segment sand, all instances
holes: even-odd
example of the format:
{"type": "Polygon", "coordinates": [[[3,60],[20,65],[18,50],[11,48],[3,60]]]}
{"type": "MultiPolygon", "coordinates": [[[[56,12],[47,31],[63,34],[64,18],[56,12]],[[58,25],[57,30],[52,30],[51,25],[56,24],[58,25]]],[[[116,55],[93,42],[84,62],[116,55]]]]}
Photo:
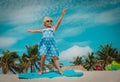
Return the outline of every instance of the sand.
{"type": "Polygon", "coordinates": [[[17,75],[10,74],[6,75],[2,74],[0,76],[0,82],[120,82],[120,71],[83,71],[84,75],[81,77],[58,77],[50,79],[48,78],[44,78],[30,79],[19,79],[17,75]]]}
{"type": "Polygon", "coordinates": [[[80,65],[75,65],[77,66],[64,66],[63,65],[62,70],[76,70],[87,71],[84,67],[80,65]]]}

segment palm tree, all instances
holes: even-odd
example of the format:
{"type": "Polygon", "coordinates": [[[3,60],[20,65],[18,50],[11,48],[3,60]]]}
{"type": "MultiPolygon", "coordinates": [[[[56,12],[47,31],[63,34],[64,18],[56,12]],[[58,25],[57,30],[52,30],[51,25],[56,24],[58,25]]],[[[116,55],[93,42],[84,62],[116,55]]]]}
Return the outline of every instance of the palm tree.
{"type": "Polygon", "coordinates": [[[74,64],[74,65],[78,65],[82,64],[82,57],[77,56],[76,59],[75,57],[73,62],[70,62],[74,64]]]}
{"type": "Polygon", "coordinates": [[[29,58],[24,52],[22,56],[20,59],[20,63],[18,64],[17,65],[17,69],[18,73],[26,73],[30,67],[30,63],[28,59],[29,58]]]}
{"type": "Polygon", "coordinates": [[[118,56],[118,52],[117,49],[113,48],[112,49],[112,44],[108,45],[110,44],[107,44],[103,46],[101,44],[99,47],[99,51],[96,52],[96,53],[98,56],[98,60],[99,60],[103,61],[101,63],[103,67],[104,70],[106,66],[110,64],[111,64],[111,63],[114,59],[115,61],[118,56]]]}
{"type": "Polygon", "coordinates": [[[120,63],[120,53],[115,60],[116,62],[120,63]]]}
{"type": "Polygon", "coordinates": [[[14,74],[16,74],[17,73],[15,67],[16,69],[16,63],[18,59],[19,61],[19,55],[18,57],[17,52],[11,52],[7,50],[5,51],[3,51],[3,56],[0,57],[0,61],[1,59],[0,64],[0,65],[2,69],[2,72],[5,74],[7,74],[9,71],[13,73],[14,74]]]}
{"type": "MultiPolygon", "coordinates": [[[[40,70],[39,69],[39,68],[37,64],[35,63],[38,62],[38,45],[34,45],[31,47],[28,45],[26,45],[27,50],[26,59],[29,61],[30,65],[31,72],[35,72],[36,69],[40,70]]],[[[25,54],[25,53],[24,52],[24,54],[25,54]]]]}
{"type": "Polygon", "coordinates": [[[2,56],[0,56],[0,75],[2,72],[1,70],[2,66],[2,56]]]}
{"type": "Polygon", "coordinates": [[[91,54],[90,52],[86,58],[85,56],[85,62],[83,63],[83,67],[84,67],[88,70],[94,70],[95,69],[97,60],[96,59],[93,52],[91,54]]]}
{"type": "Polygon", "coordinates": [[[0,69],[2,66],[2,56],[0,56],[0,69]]]}
{"type": "Polygon", "coordinates": [[[54,71],[54,69],[55,65],[53,61],[52,60],[48,63],[50,64],[45,64],[45,68],[46,66],[50,71],[54,71]]]}

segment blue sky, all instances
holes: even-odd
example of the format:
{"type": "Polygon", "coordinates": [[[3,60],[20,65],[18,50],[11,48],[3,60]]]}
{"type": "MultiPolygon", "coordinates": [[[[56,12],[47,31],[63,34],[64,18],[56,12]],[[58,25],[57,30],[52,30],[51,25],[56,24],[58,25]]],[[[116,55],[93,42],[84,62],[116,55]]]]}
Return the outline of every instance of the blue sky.
{"type": "Polygon", "coordinates": [[[53,20],[53,27],[61,14],[62,10],[66,7],[67,11],[56,33],[55,40],[56,38],[57,45],[60,52],[60,56],[61,60],[66,60],[70,61],[76,56],[81,55],[79,56],[85,55],[89,52],[94,52],[98,50],[98,46],[101,45],[112,43],[113,47],[117,48],[120,51],[120,22],[120,0],[0,0],[0,54],[4,50],[18,51],[19,56],[20,55],[24,52],[26,52],[25,44],[29,44],[31,45],[39,43],[40,39],[42,35],[39,33],[28,33],[27,30],[30,29],[43,29],[44,27],[42,24],[43,18],[46,16],[50,16],[53,20]]]}

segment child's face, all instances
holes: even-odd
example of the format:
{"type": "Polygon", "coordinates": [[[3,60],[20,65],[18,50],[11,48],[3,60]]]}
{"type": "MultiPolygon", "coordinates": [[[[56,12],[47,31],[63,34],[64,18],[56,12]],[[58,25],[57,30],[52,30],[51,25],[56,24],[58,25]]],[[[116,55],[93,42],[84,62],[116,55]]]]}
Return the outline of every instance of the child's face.
{"type": "Polygon", "coordinates": [[[52,19],[50,18],[46,18],[44,22],[44,26],[48,27],[49,29],[52,25],[52,19]]]}

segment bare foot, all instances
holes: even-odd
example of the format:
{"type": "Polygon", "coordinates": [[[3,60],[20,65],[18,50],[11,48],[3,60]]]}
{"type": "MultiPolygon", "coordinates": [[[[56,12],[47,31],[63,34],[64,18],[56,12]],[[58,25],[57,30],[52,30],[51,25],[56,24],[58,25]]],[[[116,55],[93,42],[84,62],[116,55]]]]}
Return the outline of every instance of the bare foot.
{"type": "Polygon", "coordinates": [[[48,72],[48,70],[43,70],[39,72],[40,76],[43,72],[48,72]]]}
{"type": "Polygon", "coordinates": [[[47,70],[43,70],[43,72],[49,72],[47,70]]]}
{"type": "Polygon", "coordinates": [[[64,74],[62,70],[58,72],[62,75],[63,74],[64,74]]]}
{"type": "Polygon", "coordinates": [[[44,68],[42,71],[44,72],[48,72],[49,71],[44,68]]]}
{"type": "Polygon", "coordinates": [[[43,72],[44,71],[40,71],[39,74],[41,75],[43,72]]]}

